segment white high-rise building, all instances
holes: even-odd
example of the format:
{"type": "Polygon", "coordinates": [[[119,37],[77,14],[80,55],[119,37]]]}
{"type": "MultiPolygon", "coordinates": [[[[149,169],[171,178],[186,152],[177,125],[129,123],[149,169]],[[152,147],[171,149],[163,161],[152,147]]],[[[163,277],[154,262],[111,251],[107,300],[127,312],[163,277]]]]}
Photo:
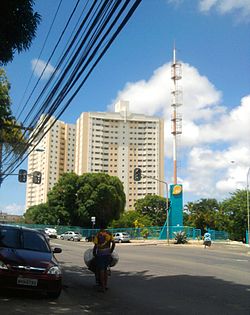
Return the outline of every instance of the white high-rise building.
{"type": "Polygon", "coordinates": [[[82,113],[76,124],[76,155],[75,170],[78,175],[88,172],[105,172],[110,175],[119,177],[123,184],[126,197],[126,209],[133,209],[135,201],[149,194],[163,195],[164,188],[163,184],[149,178],[152,177],[164,181],[164,125],[163,120],[155,117],[151,117],[140,114],[134,114],[129,112],[129,102],[121,101],[115,105],[115,112],[105,113],[96,112],[86,113],[82,113]],[[141,181],[135,182],[133,177],[134,169],[138,167],[142,169],[143,176],[141,181]]]}
{"type": "MultiPolygon", "coordinates": [[[[28,161],[28,174],[31,174],[35,171],[40,171],[42,174],[42,180],[40,185],[32,183],[32,177],[28,177],[26,193],[26,209],[31,206],[47,202],[47,193],[52,188],[59,178],[64,172],[69,172],[74,171],[75,151],[75,125],[66,124],[61,121],[56,121],[52,128],[48,131],[36,148],[29,156],[28,161]]],[[[47,125],[49,127],[54,122],[54,118],[51,117],[47,125]]]]}
{"type": "Polygon", "coordinates": [[[126,209],[133,209],[135,201],[143,197],[148,194],[164,195],[164,184],[154,180],[154,178],[164,181],[164,123],[161,119],[141,114],[134,114],[129,112],[129,103],[125,101],[120,101],[115,106],[115,112],[90,112],[82,113],[77,121],[75,130],[73,125],[68,125],[58,121],[45,137],[41,146],[45,148],[45,152],[36,152],[35,150],[29,158],[29,172],[37,170],[42,172],[42,182],[40,185],[32,184],[30,180],[27,187],[26,207],[43,202],[47,201],[47,193],[52,186],[56,183],[60,175],[65,172],[74,170],[76,174],[80,175],[88,172],[105,172],[112,176],[117,176],[123,184],[126,197],[126,209]],[[141,181],[135,182],[133,177],[134,169],[140,167],[143,174],[141,181]]]}

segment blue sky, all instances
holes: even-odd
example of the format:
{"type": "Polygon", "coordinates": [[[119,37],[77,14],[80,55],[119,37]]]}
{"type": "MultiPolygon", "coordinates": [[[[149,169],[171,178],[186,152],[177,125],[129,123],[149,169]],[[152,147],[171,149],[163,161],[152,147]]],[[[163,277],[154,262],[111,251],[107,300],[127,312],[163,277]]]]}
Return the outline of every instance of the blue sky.
{"type": "MultiPolygon", "coordinates": [[[[82,111],[104,111],[111,110],[114,103],[119,99],[128,100],[130,104],[130,111],[161,116],[165,121],[165,177],[168,182],[172,182],[172,142],[170,122],[171,112],[171,100],[170,95],[172,83],[170,70],[174,41],[177,49],[177,57],[182,63],[183,77],[180,83],[183,93],[183,105],[180,109],[183,118],[182,135],[178,143],[178,155],[179,159],[178,176],[179,182],[184,184],[184,198],[186,202],[203,198],[224,199],[237,188],[242,189],[246,187],[246,176],[250,161],[250,93],[249,62],[250,44],[249,40],[250,14],[250,0],[143,0],[135,13],[90,77],[61,119],[68,123],[74,123],[82,111]]],[[[37,0],[34,8],[42,15],[42,20],[30,50],[15,56],[14,61],[5,67],[11,86],[12,110],[15,115],[32,72],[32,65],[39,55],[59,1],[37,0]]],[[[23,214],[25,203],[25,185],[17,182],[16,176],[9,176],[0,189],[0,211],[23,214]]],[[[55,23],[47,43],[35,70],[27,93],[24,98],[28,96],[39,74],[39,66],[46,62],[65,23],[76,1],[63,0],[55,23]]],[[[51,60],[50,71],[56,65],[51,60]]],[[[28,162],[24,162],[22,168],[26,167],[28,162]]],[[[46,82],[45,75],[42,83],[46,82]]]]}

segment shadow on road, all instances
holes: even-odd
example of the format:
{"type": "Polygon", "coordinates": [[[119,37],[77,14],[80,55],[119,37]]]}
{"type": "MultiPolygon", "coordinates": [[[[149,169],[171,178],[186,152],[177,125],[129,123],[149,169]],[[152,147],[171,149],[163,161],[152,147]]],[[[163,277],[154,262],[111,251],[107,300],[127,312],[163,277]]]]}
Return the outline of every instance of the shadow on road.
{"type": "Polygon", "coordinates": [[[106,293],[99,293],[94,286],[94,275],[84,267],[63,265],[64,275],[64,285],[62,294],[58,300],[51,300],[33,293],[13,292],[0,292],[0,310],[1,314],[32,314],[36,315],[45,314],[137,314],[141,312],[144,314],[190,314],[204,315],[208,314],[245,315],[250,315],[250,286],[239,285],[231,282],[227,282],[213,277],[205,277],[185,275],[167,276],[160,276],[150,275],[150,271],[146,270],[139,272],[121,272],[114,269],[109,280],[110,288],[106,293]]]}

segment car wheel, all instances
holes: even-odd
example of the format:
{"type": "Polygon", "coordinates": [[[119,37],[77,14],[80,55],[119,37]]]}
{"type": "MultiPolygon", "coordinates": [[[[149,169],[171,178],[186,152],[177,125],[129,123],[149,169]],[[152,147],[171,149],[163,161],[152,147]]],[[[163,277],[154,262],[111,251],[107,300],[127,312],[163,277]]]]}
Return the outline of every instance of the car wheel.
{"type": "Polygon", "coordinates": [[[72,237],[68,240],[74,241],[74,238],[72,237]]]}
{"type": "Polygon", "coordinates": [[[62,236],[59,238],[62,240],[64,240],[64,237],[62,236]]]}
{"type": "Polygon", "coordinates": [[[120,238],[118,242],[121,243],[122,243],[122,240],[120,238]]]}
{"type": "Polygon", "coordinates": [[[61,293],[61,288],[59,291],[53,292],[47,292],[47,296],[50,298],[55,299],[59,298],[59,297],[61,293]]]}

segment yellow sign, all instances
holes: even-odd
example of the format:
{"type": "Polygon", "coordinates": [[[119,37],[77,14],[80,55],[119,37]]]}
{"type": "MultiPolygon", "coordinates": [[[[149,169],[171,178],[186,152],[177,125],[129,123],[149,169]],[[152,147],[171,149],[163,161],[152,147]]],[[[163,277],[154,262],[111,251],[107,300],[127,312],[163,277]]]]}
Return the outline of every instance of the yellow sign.
{"type": "Polygon", "coordinates": [[[182,186],[180,185],[175,185],[173,189],[173,195],[177,195],[181,193],[182,191],[182,186]]]}

